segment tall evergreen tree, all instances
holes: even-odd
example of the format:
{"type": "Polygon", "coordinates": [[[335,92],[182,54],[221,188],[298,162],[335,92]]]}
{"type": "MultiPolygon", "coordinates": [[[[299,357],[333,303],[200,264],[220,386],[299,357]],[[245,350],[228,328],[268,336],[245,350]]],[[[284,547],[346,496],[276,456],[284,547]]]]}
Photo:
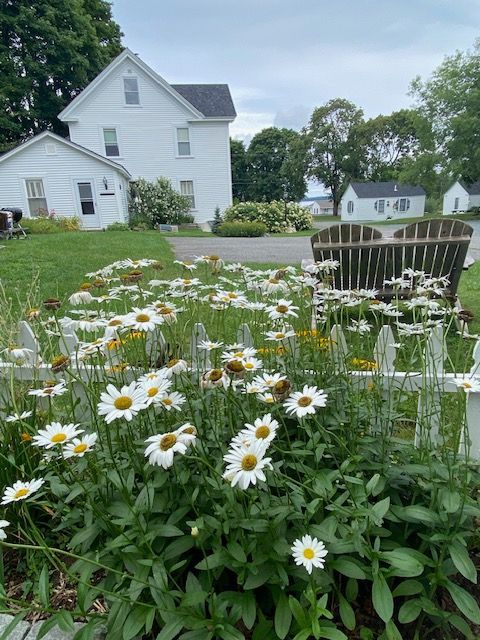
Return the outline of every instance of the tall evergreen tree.
{"type": "Polygon", "coordinates": [[[112,20],[111,5],[105,0],[10,0],[0,0],[0,151],[5,149],[45,129],[61,134],[65,133],[65,126],[57,119],[57,115],[122,49],[120,27],[112,20]]]}
{"type": "Polygon", "coordinates": [[[246,150],[243,141],[230,138],[231,165],[232,179],[232,193],[234,201],[245,201],[247,198],[246,150]]]}

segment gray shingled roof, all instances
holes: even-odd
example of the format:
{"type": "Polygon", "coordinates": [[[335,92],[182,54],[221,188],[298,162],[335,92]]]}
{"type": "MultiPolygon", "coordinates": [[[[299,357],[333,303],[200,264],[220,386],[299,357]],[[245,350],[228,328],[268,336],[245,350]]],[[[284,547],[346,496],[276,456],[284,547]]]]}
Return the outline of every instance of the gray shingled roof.
{"type": "Polygon", "coordinates": [[[467,191],[469,195],[480,195],[480,181],[477,181],[470,184],[464,183],[466,182],[461,181],[460,183],[463,188],[467,191]]]}
{"type": "Polygon", "coordinates": [[[356,194],[360,198],[377,198],[418,196],[426,195],[424,189],[420,186],[404,184],[400,184],[393,181],[389,182],[382,182],[350,183],[356,194]]]}
{"type": "Polygon", "coordinates": [[[206,117],[235,117],[236,113],[228,85],[224,84],[187,84],[183,85],[173,84],[171,86],[206,117]]]}

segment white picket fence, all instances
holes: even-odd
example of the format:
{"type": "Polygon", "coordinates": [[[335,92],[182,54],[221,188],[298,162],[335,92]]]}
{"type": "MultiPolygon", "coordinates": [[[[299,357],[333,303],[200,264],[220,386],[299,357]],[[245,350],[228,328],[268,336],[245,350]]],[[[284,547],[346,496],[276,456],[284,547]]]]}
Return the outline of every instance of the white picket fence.
{"type": "MultiPolygon", "coordinates": [[[[444,364],[447,354],[442,328],[434,328],[427,339],[423,355],[424,368],[422,372],[404,372],[396,369],[396,358],[395,337],[390,326],[382,326],[374,348],[374,356],[377,367],[373,370],[352,370],[348,365],[350,357],[346,336],[341,326],[336,325],[331,330],[329,343],[332,357],[339,374],[349,377],[358,389],[367,389],[374,385],[381,393],[384,404],[393,411],[394,392],[413,392],[418,394],[415,440],[416,446],[444,444],[440,430],[441,420],[441,396],[446,393],[458,393],[454,379],[464,374],[444,372],[444,364]]],[[[99,366],[82,363],[70,366],[68,371],[55,374],[50,365],[41,361],[40,344],[28,322],[20,321],[18,328],[18,346],[32,350],[32,359],[37,365],[19,365],[7,362],[0,362],[0,398],[7,398],[15,381],[30,382],[33,386],[40,381],[67,379],[76,401],[76,420],[87,419],[93,409],[89,404],[85,389],[85,382],[103,379],[103,372],[99,366]]],[[[480,393],[466,393],[466,411],[459,447],[459,453],[475,460],[480,460],[480,393]]],[[[211,368],[209,352],[198,348],[200,341],[209,341],[204,325],[197,322],[193,328],[190,343],[190,358],[193,369],[203,371],[211,368]]],[[[147,350],[152,362],[166,352],[166,339],[160,330],[147,334],[147,350]]],[[[78,338],[73,331],[63,333],[59,340],[60,352],[65,355],[75,354],[79,346],[78,338]]],[[[246,346],[255,346],[248,324],[239,326],[237,341],[246,346]]],[[[473,364],[468,375],[477,376],[480,372],[480,339],[473,349],[473,364]]],[[[297,336],[287,341],[289,352],[298,353],[299,345],[297,336]]],[[[135,380],[140,372],[132,368],[123,372],[124,379],[135,380]]],[[[379,420],[377,425],[372,425],[373,432],[382,428],[379,420]]],[[[116,362],[114,356],[105,367],[109,368],[116,362]]]]}

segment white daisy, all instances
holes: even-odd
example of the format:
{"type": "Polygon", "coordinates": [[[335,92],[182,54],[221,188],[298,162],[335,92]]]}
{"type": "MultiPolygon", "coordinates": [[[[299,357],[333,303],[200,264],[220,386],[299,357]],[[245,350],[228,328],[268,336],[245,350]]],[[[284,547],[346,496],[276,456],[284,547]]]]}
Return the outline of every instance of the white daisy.
{"type": "Polygon", "coordinates": [[[256,440],[248,446],[233,446],[230,450],[224,457],[224,461],[228,463],[223,477],[231,482],[232,487],[238,485],[242,489],[247,489],[250,484],[256,484],[258,480],[263,481],[267,480],[264,473],[265,468],[272,469],[271,458],[265,458],[266,446],[264,442],[260,440],[256,440]]]}
{"type": "Polygon", "coordinates": [[[101,392],[100,402],[97,409],[99,414],[105,416],[105,422],[108,424],[116,419],[123,418],[130,422],[138,412],[147,407],[145,392],[142,388],[137,387],[136,383],[133,382],[128,385],[123,386],[120,391],[111,384],[107,385],[106,392],[101,392]]]}
{"type": "Polygon", "coordinates": [[[10,522],[5,520],[0,520],[0,541],[3,540],[5,540],[7,536],[4,530],[5,528],[6,527],[10,525],[10,522]]]}
{"type": "Polygon", "coordinates": [[[287,329],[286,327],[282,327],[277,331],[269,331],[265,332],[266,340],[269,341],[274,341],[281,342],[295,336],[295,331],[287,329]]]}
{"type": "Polygon", "coordinates": [[[286,375],[278,373],[272,373],[264,372],[263,374],[255,376],[253,383],[261,386],[265,386],[269,388],[273,388],[277,383],[283,380],[286,380],[286,375]]]}
{"type": "Polygon", "coordinates": [[[203,341],[199,342],[197,346],[198,349],[209,351],[209,352],[215,349],[217,349],[223,346],[223,342],[211,342],[203,340],[203,341]]]}
{"type": "Polygon", "coordinates": [[[157,377],[155,378],[151,378],[141,383],[141,387],[144,391],[146,398],[146,402],[147,406],[153,404],[157,405],[160,404],[162,399],[171,387],[172,382],[164,377],[157,377]]]}
{"type": "Polygon", "coordinates": [[[19,480],[14,483],[12,487],[7,487],[5,490],[0,504],[4,505],[26,499],[27,498],[38,490],[44,484],[45,480],[41,478],[24,482],[19,480]]]}
{"type": "Polygon", "coordinates": [[[250,347],[245,347],[242,345],[231,345],[234,346],[238,346],[238,349],[232,349],[225,351],[221,354],[221,358],[223,362],[234,360],[238,360],[242,361],[248,358],[252,358],[257,352],[256,348],[250,347]]]}
{"type": "Polygon", "coordinates": [[[260,393],[257,395],[257,399],[267,404],[273,404],[275,403],[275,399],[272,393],[260,393]]]}
{"type": "Polygon", "coordinates": [[[91,303],[94,299],[90,292],[87,290],[79,291],[72,294],[69,298],[69,303],[73,306],[91,303]]]}
{"type": "Polygon", "coordinates": [[[63,455],[65,458],[76,457],[83,457],[87,453],[91,451],[96,442],[98,438],[96,432],[91,434],[86,434],[79,438],[74,438],[71,442],[67,443],[63,451],[63,455]]]}
{"type": "Polygon", "coordinates": [[[304,535],[301,540],[299,539],[295,540],[291,548],[293,557],[297,565],[303,565],[308,573],[311,574],[314,567],[322,569],[324,568],[325,558],[328,553],[323,542],[318,540],[317,538],[313,538],[309,535],[304,535]]]}
{"type": "Polygon", "coordinates": [[[357,321],[353,319],[351,321],[352,325],[347,327],[347,330],[363,335],[368,333],[372,330],[372,325],[368,323],[366,319],[361,319],[357,321]]]}
{"type": "Polygon", "coordinates": [[[298,317],[298,314],[295,312],[299,307],[293,305],[291,300],[279,299],[275,305],[269,306],[266,309],[270,318],[273,319],[277,319],[284,318],[290,316],[298,317]]]}
{"type": "Polygon", "coordinates": [[[63,426],[60,422],[53,422],[50,424],[46,425],[45,429],[40,429],[37,435],[32,438],[34,444],[40,447],[44,447],[48,449],[52,448],[59,444],[62,444],[67,442],[84,431],[83,429],[78,429],[78,424],[71,423],[63,426]]]}
{"type": "Polygon", "coordinates": [[[223,369],[212,369],[202,374],[200,381],[200,387],[203,389],[209,389],[216,388],[222,386],[225,390],[231,385],[231,381],[223,369]]]}
{"type": "Polygon", "coordinates": [[[5,420],[7,422],[14,422],[21,421],[25,420],[33,415],[33,411],[23,411],[21,414],[15,413],[6,417],[5,420]]]}
{"type": "Polygon", "coordinates": [[[46,386],[41,389],[33,389],[29,390],[28,394],[33,396],[42,397],[52,397],[59,396],[67,392],[67,390],[65,381],[61,380],[58,384],[46,386]]]}
{"type": "Polygon", "coordinates": [[[465,377],[463,378],[454,378],[452,383],[456,384],[457,388],[463,388],[466,394],[472,392],[476,393],[480,392],[480,381],[478,378],[470,377],[465,377]]]}
{"type": "MultiPolygon", "coordinates": [[[[150,437],[144,442],[149,443],[143,454],[147,457],[150,464],[161,466],[162,468],[166,469],[172,466],[175,453],[185,454],[187,450],[188,440],[188,434],[180,434],[176,432],[169,432],[171,433],[160,434],[150,437]]],[[[196,436],[190,435],[190,441],[194,440],[196,436]]]]}
{"type": "Polygon", "coordinates": [[[254,372],[262,368],[263,367],[263,363],[260,359],[253,357],[249,357],[242,360],[242,363],[244,367],[247,372],[254,372]]]}
{"type": "Polygon", "coordinates": [[[269,388],[264,384],[258,384],[258,383],[254,381],[252,382],[247,382],[245,386],[244,393],[249,394],[259,394],[264,392],[269,388]]]}
{"type": "Polygon", "coordinates": [[[6,356],[9,361],[19,365],[26,364],[33,364],[34,360],[34,354],[33,350],[26,348],[13,345],[6,349],[1,352],[7,355],[6,356]]]}
{"type": "Polygon", "coordinates": [[[314,414],[316,410],[315,407],[322,407],[326,406],[327,395],[320,388],[320,390],[315,386],[304,385],[302,392],[293,392],[283,404],[287,414],[294,414],[299,418],[303,417],[308,414],[314,414]]]}
{"type": "Polygon", "coordinates": [[[162,375],[168,378],[172,378],[174,376],[188,371],[188,364],[185,360],[181,359],[176,359],[174,358],[169,361],[166,366],[162,370],[162,375]]]}
{"type": "Polygon", "coordinates": [[[240,436],[248,438],[252,441],[259,440],[268,445],[275,437],[279,424],[277,420],[273,419],[270,413],[265,415],[261,418],[257,418],[254,422],[254,424],[245,423],[246,428],[240,431],[240,436]]]}
{"type": "Polygon", "coordinates": [[[182,405],[186,402],[185,396],[177,392],[172,392],[164,395],[160,400],[159,405],[163,406],[167,411],[174,410],[181,410],[182,405]]]}
{"type": "Polygon", "coordinates": [[[148,308],[142,309],[134,307],[132,313],[127,314],[124,320],[124,325],[132,328],[137,331],[154,331],[157,326],[163,324],[163,319],[154,311],[148,308]]]}

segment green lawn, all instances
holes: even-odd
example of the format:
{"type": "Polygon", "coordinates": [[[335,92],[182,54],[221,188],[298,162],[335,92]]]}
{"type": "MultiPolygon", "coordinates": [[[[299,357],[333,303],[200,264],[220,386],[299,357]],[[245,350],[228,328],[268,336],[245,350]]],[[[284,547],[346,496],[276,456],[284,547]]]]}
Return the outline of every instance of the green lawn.
{"type": "MultiPolygon", "coordinates": [[[[85,279],[84,274],[98,269],[113,261],[128,257],[133,259],[146,257],[161,261],[165,267],[158,275],[163,279],[179,275],[179,267],[173,264],[174,256],[170,247],[163,235],[155,231],[139,232],[81,232],[44,235],[33,235],[25,240],[13,240],[0,243],[4,248],[0,250],[0,283],[15,307],[24,306],[28,298],[31,305],[37,304],[47,297],[63,297],[76,290],[85,279]]],[[[478,262],[461,275],[459,294],[463,306],[473,311],[477,317],[470,326],[471,331],[480,332],[480,263],[478,262]]],[[[253,268],[276,268],[281,264],[248,264],[253,268]]]]}

